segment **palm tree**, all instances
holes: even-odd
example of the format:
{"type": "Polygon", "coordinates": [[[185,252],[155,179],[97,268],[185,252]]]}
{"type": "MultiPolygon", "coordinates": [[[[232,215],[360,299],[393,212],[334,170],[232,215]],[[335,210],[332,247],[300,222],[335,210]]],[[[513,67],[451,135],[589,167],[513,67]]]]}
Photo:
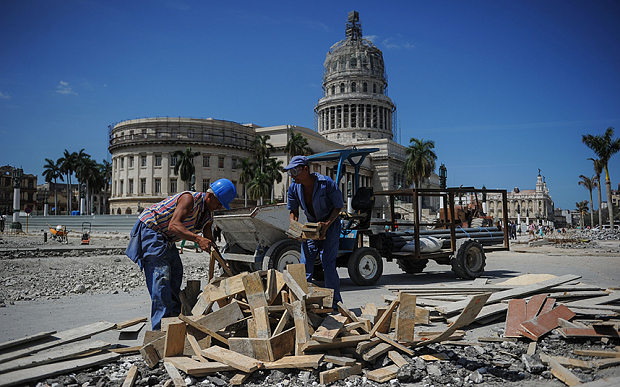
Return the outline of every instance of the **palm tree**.
{"type": "Polygon", "coordinates": [[[588,176],[580,175],[581,181],[579,181],[578,185],[583,185],[585,188],[589,190],[590,196],[590,209],[591,227],[595,226],[594,225],[593,219],[594,221],[592,198],[592,193],[593,189],[597,186],[596,179],[594,176],[591,178],[586,177],[588,176]]]}
{"type": "Polygon", "coordinates": [[[257,162],[260,167],[260,171],[264,173],[264,165],[266,161],[270,156],[271,153],[274,149],[273,145],[269,143],[270,135],[257,135],[253,141],[251,142],[250,146],[254,148],[254,156],[257,162]]]}
{"type": "Polygon", "coordinates": [[[611,184],[608,163],[611,157],[620,150],[620,138],[613,139],[614,131],[614,127],[608,127],[603,135],[582,135],[582,142],[587,146],[594,151],[600,161],[604,166],[605,172],[608,209],[609,213],[609,220],[612,231],[614,227],[613,204],[612,201],[611,184]]]}
{"type": "Polygon", "coordinates": [[[64,182],[64,179],[60,168],[61,164],[60,160],[54,161],[46,157],[45,162],[43,175],[46,182],[51,183],[53,180],[55,194],[54,215],[58,215],[57,190],[57,178],[64,182]]]}
{"type": "Polygon", "coordinates": [[[590,159],[593,163],[595,174],[595,179],[597,184],[598,198],[598,208],[599,220],[598,225],[602,227],[603,220],[602,213],[602,208],[601,204],[602,202],[601,181],[600,177],[604,168],[604,166],[599,159],[588,158],[589,161],[590,159]]]}
{"type": "Polygon", "coordinates": [[[589,201],[585,200],[581,202],[576,202],[576,206],[578,211],[579,211],[580,217],[580,228],[583,229],[584,227],[583,216],[587,213],[588,207],[588,202],[589,201]]]}
{"type": "MultiPolygon", "coordinates": [[[[85,211],[83,212],[88,213],[88,204],[86,199],[88,196],[88,178],[92,173],[95,167],[96,162],[90,158],[90,155],[84,152],[84,149],[81,149],[78,153],[74,152],[75,158],[75,162],[74,169],[78,182],[80,185],[80,191],[81,193],[82,185],[86,185],[86,190],[84,204],[84,208],[80,208],[80,212],[85,211]]],[[[81,198],[79,203],[82,203],[81,198]]]]}
{"type": "Polygon", "coordinates": [[[103,181],[104,186],[103,187],[104,192],[103,205],[103,213],[105,214],[107,211],[107,206],[106,199],[108,194],[108,190],[110,186],[111,179],[112,173],[112,164],[104,159],[100,165],[100,175],[103,181]]]}
{"type": "Polygon", "coordinates": [[[407,185],[414,184],[415,188],[420,188],[423,179],[430,177],[436,166],[436,162],[437,156],[433,150],[436,144],[432,140],[426,141],[422,139],[411,138],[409,147],[406,150],[407,157],[403,168],[403,172],[406,176],[406,181],[407,185]]]}
{"type": "Polygon", "coordinates": [[[263,173],[257,170],[252,180],[248,184],[248,193],[252,199],[256,199],[260,198],[260,205],[263,205],[263,197],[269,194],[271,188],[272,181],[267,173],[263,173]]]}
{"type": "Polygon", "coordinates": [[[72,208],[72,188],[71,177],[76,167],[77,159],[77,152],[70,153],[65,149],[62,157],[58,159],[62,173],[66,174],[67,178],[67,214],[70,215],[72,208]]]}
{"type": "Polygon", "coordinates": [[[289,134],[287,143],[283,151],[288,154],[290,158],[297,155],[310,155],[314,153],[312,149],[308,144],[308,139],[304,137],[301,133],[297,133],[291,128],[289,128],[289,134]]]}
{"type": "Polygon", "coordinates": [[[186,189],[189,190],[190,188],[190,181],[195,172],[194,158],[200,155],[200,152],[192,152],[191,148],[187,147],[184,151],[178,150],[173,153],[173,157],[177,157],[177,161],[174,167],[174,174],[178,175],[180,170],[180,179],[186,183],[186,189]]]}
{"type": "Polygon", "coordinates": [[[282,173],[281,173],[283,166],[283,161],[275,158],[269,158],[265,169],[265,173],[269,178],[270,182],[272,183],[271,188],[271,202],[274,202],[274,197],[275,183],[279,183],[282,182],[282,173]]]}
{"type": "Polygon", "coordinates": [[[239,182],[244,185],[244,202],[245,200],[244,206],[247,207],[248,205],[247,201],[248,197],[247,186],[249,182],[253,179],[256,169],[256,165],[253,161],[251,157],[241,158],[238,161],[237,168],[242,170],[239,176],[239,182]]]}
{"type": "Polygon", "coordinates": [[[87,213],[91,212],[92,208],[94,186],[97,185],[97,181],[101,178],[99,177],[100,171],[99,164],[94,160],[89,157],[82,157],[80,160],[76,169],[76,176],[81,184],[86,184],[86,201],[84,211],[87,213]]]}

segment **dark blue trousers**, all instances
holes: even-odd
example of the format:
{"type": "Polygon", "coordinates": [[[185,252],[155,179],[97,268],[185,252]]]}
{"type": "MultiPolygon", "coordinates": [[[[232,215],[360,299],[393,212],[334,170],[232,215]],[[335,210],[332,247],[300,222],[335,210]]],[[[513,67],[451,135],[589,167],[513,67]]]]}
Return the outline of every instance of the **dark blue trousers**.
{"type": "Polygon", "coordinates": [[[334,306],[337,302],[342,301],[340,290],[340,281],[336,266],[336,259],[338,254],[341,223],[337,220],[331,224],[327,231],[325,240],[307,240],[302,243],[301,258],[301,263],[305,263],[307,280],[311,281],[312,275],[314,270],[314,266],[317,256],[320,258],[324,271],[325,287],[334,290],[334,306]]]}

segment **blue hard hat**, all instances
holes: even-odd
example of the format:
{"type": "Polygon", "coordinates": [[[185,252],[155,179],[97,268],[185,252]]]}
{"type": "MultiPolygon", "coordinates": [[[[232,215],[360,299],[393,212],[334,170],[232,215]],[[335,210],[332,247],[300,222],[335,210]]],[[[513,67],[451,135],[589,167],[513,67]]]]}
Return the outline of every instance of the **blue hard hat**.
{"type": "Polygon", "coordinates": [[[213,192],[224,207],[228,210],[230,210],[230,203],[236,198],[237,194],[236,188],[233,183],[229,180],[223,178],[216,181],[211,184],[211,188],[213,192]]]}

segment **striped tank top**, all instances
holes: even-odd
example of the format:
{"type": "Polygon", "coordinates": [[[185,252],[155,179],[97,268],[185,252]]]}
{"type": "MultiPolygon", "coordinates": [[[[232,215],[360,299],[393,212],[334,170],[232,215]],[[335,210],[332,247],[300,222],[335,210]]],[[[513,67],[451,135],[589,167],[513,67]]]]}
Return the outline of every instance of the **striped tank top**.
{"type": "Polygon", "coordinates": [[[145,209],[138,219],[151,229],[164,235],[169,242],[176,242],[182,239],[170,232],[168,228],[174,212],[177,206],[177,201],[180,196],[186,193],[190,193],[193,197],[194,201],[194,205],[192,210],[188,217],[184,220],[183,224],[191,233],[197,233],[202,231],[206,223],[213,219],[212,213],[206,208],[205,198],[207,193],[199,192],[184,191],[168,198],[145,209]]]}

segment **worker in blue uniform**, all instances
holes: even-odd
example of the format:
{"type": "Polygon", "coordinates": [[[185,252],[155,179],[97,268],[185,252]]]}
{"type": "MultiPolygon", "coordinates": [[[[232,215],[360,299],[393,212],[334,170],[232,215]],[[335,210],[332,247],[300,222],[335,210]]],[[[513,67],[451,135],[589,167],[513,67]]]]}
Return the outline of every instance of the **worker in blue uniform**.
{"type": "Polygon", "coordinates": [[[330,177],[310,172],[308,158],[304,156],[294,156],[289,164],[284,168],[294,182],[289,186],[287,208],[290,212],[290,220],[299,221],[299,208],[302,208],[309,222],[315,222],[321,224],[321,238],[317,240],[307,240],[302,243],[301,256],[301,263],[305,263],[307,280],[311,280],[317,255],[320,259],[324,270],[325,286],[334,290],[334,307],[337,302],[342,301],[340,290],[340,282],[336,267],[336,261],[339,245],[341,226],[339,214],[344,206],[342,194],[336,183],[330,177]]]}

